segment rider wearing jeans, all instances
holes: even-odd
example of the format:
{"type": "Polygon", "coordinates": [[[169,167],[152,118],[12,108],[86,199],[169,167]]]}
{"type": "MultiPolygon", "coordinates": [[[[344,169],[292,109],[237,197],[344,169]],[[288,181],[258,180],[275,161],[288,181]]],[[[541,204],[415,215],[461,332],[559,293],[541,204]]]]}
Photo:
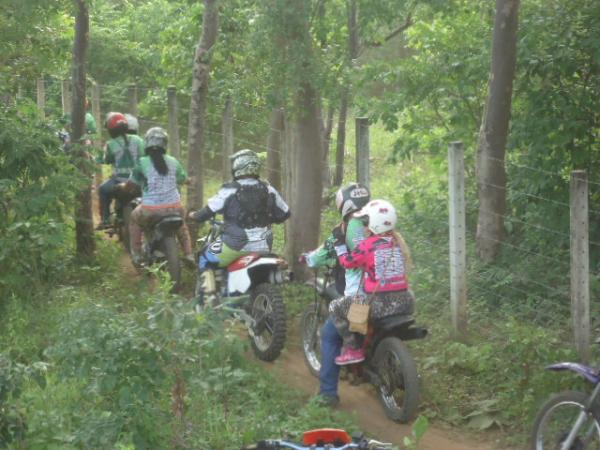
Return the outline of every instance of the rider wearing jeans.
{"type": "MultiPolygon", "coordinates": [[[[339,241],[336,249],[341,265],[347,269],[358,268],[363,270],[364,295],[370,307],[369,318],[378,319],[392,315],[408,315],[414,313],[414,297],[409,288],[406,270],[409,259],[409,251],[401,235],[394,231],[397,219],[396,211],[392,204],[384,200],[373,200],[366,205],[359,214],[363,215],[369,220],[367,225],[369,236],[350,253],[343,241],[339,241]]],[[[329,310],[334,324],[344,343],[342,354],[334,359],[337,365],[342,365],[362,362],[365,358],[365,353],[357,338],[357,333],[350,332],[347,316],[351,303],[356,300],[352,297],[346,296],[331,302],[329,310]]]]}
{"type": "Polygon", "coordinates": [[[259,156],[253,151],[246,149],[238,152],[231,156],[233,181],[224,184],[215,196],[211,197],[205,207],[198,211],[189,213],[190,218],[201,223],[213,217],[219,213],[223,215],[224,227],[222,236],[201,255],[199,261],[199,270],[204,271],[210,263],[224,268],[241,256],[254,252],[266,253],[271,251],[273,238],[271,224],[284,222],[290,215],[290,209],[275,188],[259,178],[261,162],[259,156]]]}
{"type": "MultiPolygon", "coordinates": [[[[364,223],[353,215],[369,202],[370,196],[369,189],[357,183],[352,183],[338,190],[336,197],[336,205],[342,216],[342,223],[334,228],[331,234],[322,246],[301,256],[309,267],[334,266],[334,275],[337,292],[349,296],[356,295],[361,288],[360,284],[362,269],[345,269],[338,262],[334,246],[336,241],[340,240],[345,243],[348,249],[353,250],[365,237],[364,223]]],[[[330,317],[325,323],[321,331],[321,368],[319,374],[320,384],[319,395],[327,404],[334,405],[339,402],[338,391],[338,385],[340,368],[335,362],[335,358],[339,356],[342,348],[342,339],[330,317]]]]}
{"type": "Polygon", "coordinates": [[[103,156],[98,159],[100,163],[113,165],[113,175],[99,187],[99,196],[102,219],[99,229],[109,227],[110,209],[110,205],[115,195],[115,191],[119,183],[124,182],[130,179],[134,168],[140,158],[144,153],[144,142],[139,136],[127,134],[128,123],[126,118],[122,113],[112,112],[107,115],[106,126],[111,137],[107,143],[103,156]]]}

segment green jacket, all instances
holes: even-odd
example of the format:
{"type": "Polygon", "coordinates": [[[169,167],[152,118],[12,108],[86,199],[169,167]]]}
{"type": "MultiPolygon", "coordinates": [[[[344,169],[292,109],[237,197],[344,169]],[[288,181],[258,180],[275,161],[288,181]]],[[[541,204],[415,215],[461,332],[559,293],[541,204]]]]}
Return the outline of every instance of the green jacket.
{"type": "Polygon", "coordinates": [[[100,158],[100,163],[113,165],[113,176],[121,178],[130,178],[134,168],[140,159],[144,154],[144,143],[142,138],[136,135],[127,135],[127,146],[123,136],[111,139],[107,142],[104,153],[100,158]]]}
{"type": "MultiPolygon", "coordinates": [[[[338,259],[334,248],[335,238],[331,234],[325,241],[323,245],[305,255],[307,263],[309,267],[320,267],[324,266],[335,267],[338,263],[338,259]]],[[[350,252],[366,237],[365,231],[365,227],[362,221],[356,218],[352,218],[347,222],[345,238],[347,247],[350,252]]],[[[346,285],[344,295],[352,295],[356,294],[359,288],[362,275],[362,269],[358,268],[354,269],[346,269],[345,276],[346,285]]]]}

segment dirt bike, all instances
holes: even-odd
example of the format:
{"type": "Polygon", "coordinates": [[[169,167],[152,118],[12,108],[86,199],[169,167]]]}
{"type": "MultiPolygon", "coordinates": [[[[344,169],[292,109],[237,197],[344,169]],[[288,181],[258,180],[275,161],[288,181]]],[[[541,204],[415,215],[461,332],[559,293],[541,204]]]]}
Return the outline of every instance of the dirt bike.
{"type": "Polygon", "coordinates": [[[242,450],[281,450],[285,449],[300,450],[348,450],[352,449],[357,450],[383,450],[392,448],[392,444],[380,442],[375,440],[366,439],[362,433],[352,437],[345,430],[335,429],[316,429],[304,433],[302,443],[295,443],[284,440],[263,440],[254,445],[242,447],[242,450]]]}
{"type": "Polygon", "coordinates": [[[554,395],[543,404],[536,417],[533,428],[531,450],[592,450],[600,449],[600,404],[597,400],[600,389],[600,368],[593,368],[578,363],[565,362],[551,365],[545,369],[555,371],[573,371],[594,386],[590,394],[577,391],[564,391],[554,395]]]}
{"type": "MultiPolygon", "coordinates": [[[[419,378],[414,360],[404,343],[405,341],[425,338],[428,332],[426,328],[414,326],[415,319],[406,315],[393,315],[370,321],[367,334],[363,342],[366,358],[364,362],[347,366],[356,385],[366,381],[376,387],[382,405],[388,418],[399,423],[409,422],[414,416],[417,410],[420,395],[419,378]]],[[[335,288],[331,268],[328,268],[323,278],[315,277],[315,301],[307,307],[302,318],[302,341],[305,361],[311,373],[318,378],[321,365],[321,329],[328,316],[328,308],[331,301],[342,296],[335,288]]]]}
{"type": "Polygon", "coordinates": [[[136,205],[133,201],[141,195],[141,191],[139,186],[131,181],[127,181],[116,184],[114,192],[115,200],[114,212],[110,216],[110,226],[106,230],[110,237],[116,234],[127,252],[130,252],[129,222],[131,213],[136,205]]]}
{"type": "MultiPolygon", "coordinates": [[[[152,266],[158,264],[164,264],[168,272],[173,283],[173,290],[177,292],[181,283],[181,266],[177,236],[177,231],[183,224],[183,218],[177,214],[156,219],[149,227],[143,230],[143,243],[140,261],[134,261],[134,265],[139,268],[152,266]]],[[[141,199],[137,198],[131,204],[134,210],[141,203],[141,199]]]]}
{"type": "MultiPolygon", "coordinates": [[[[246,326],[250,337],[252,349],[257,358],[264,361],[273,361],[279,356],[285,342],[287,329],[286,308],[279,285],[289,280],[291,274],[287,270],[287,262],[276,254],[250,253],[237,259],[225,268],[210,266],[202,272],[198,272],[195,290],[196,307],[198,311],[208,305],[229,311],[246,326]]],[[[196,260],[221,236],[224,223],[211,218],[211,227],[207,236],[199,240],[201,249],[196,260]]]]}

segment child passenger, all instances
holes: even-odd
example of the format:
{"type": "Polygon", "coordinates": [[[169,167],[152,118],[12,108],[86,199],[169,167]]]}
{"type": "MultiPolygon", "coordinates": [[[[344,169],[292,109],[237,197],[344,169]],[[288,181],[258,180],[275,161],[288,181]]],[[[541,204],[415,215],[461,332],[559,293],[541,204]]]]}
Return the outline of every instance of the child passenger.
{"type": "MultiPolygon", "coordinates": [[[[391,315],[411,315],[414,311],[414,296],[410,290],[406,273],[407,266],[411,265],[410,253],[402,236],[394,230],[397,220],[396,210],[392,204],[384,200],[371,200],[356,216],[365,218],[367,231],[367,238],[358,244],[354,250],[349,253],[345,243],[341,241],[336,242],[336,251],[341,265],[347,269],[361,268],[363,272],[362,282],[364,286],[365,298],[361,299],[370,305],[370,319],[378,319],[391,315]]],[[[347,316],[351,304],[354,300],[352,296],[346,296],[331,302],[330,313],[332,320],[344,342],[341,355],[334,359],[337,365],[344,365],[361,362],[365,359],[365,350],[360,347],[356,334],[350,331],[347,316]]]]}

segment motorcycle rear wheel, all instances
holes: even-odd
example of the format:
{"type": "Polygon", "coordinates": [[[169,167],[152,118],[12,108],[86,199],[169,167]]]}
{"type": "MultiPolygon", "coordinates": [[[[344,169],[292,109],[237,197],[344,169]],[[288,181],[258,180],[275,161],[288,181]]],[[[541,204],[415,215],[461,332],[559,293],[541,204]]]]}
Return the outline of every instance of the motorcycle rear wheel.
{"type": "Polygon", "coordinates": [[[130,218],[132,211],[132,207],[129,205],[125,205],[122,210],[122,221],[119,227],[119,239],[122,243],[125,249],[128,254],[130,253],[130,237],[129,228],[130,218]]]}
{"type": "Polygon", "coordinates": [[[250,308],[250,313],[252,317],[258,324],[262,324],[251,338],[251,345],[254,353],[258,359],[269,362],[275,360],[280,354],[285,342],[287,329],[286,318],[286,308],[279,286],[268,283],[261,283],[252,290],[250,308]]]}
{"type": "Polygon", "coordinates": [[[310,304],[305,311],[301,320],[302,340],[303,350],[305,362],[309,370],[313,376],[318,377],[321,366],[321,329],[327,317],[327,311],[322,307],[322,303],[310,304]]]}
{"type": "Polygon", "coordinates": [[[163,237],[162,244],[166,260],[167,270],[173,283],[173,290],[176,291],[179,289],[181,278],[181,270],[178,245],[175,235],[163,237]]]}
{"type": "Polygon", "coordinates": [[[375,350],[374,366],[380,382],[378,387],[380,400],[387,416],[392,420],[401,423],[406,423],[413,419],[419,403],[419,379],[415,363],[408,350],[401,340],[395,337],[388,337],[379,342],[375,350]]]}
{"type": "MultiPolygon", "coordinates": [[[[578,391],[565,391],[553,396],[542,405],[536,417],[533,428],[531,450],[549,450],[560,449],[562,444],[566,439],[580,414],[585,408],[589,395],[578,391]]],[[[585,422],[576,435],[575,440],[568,450],[596,449],[600,448],[600,425],[594,415],[588,415],[585,422]]]]}

